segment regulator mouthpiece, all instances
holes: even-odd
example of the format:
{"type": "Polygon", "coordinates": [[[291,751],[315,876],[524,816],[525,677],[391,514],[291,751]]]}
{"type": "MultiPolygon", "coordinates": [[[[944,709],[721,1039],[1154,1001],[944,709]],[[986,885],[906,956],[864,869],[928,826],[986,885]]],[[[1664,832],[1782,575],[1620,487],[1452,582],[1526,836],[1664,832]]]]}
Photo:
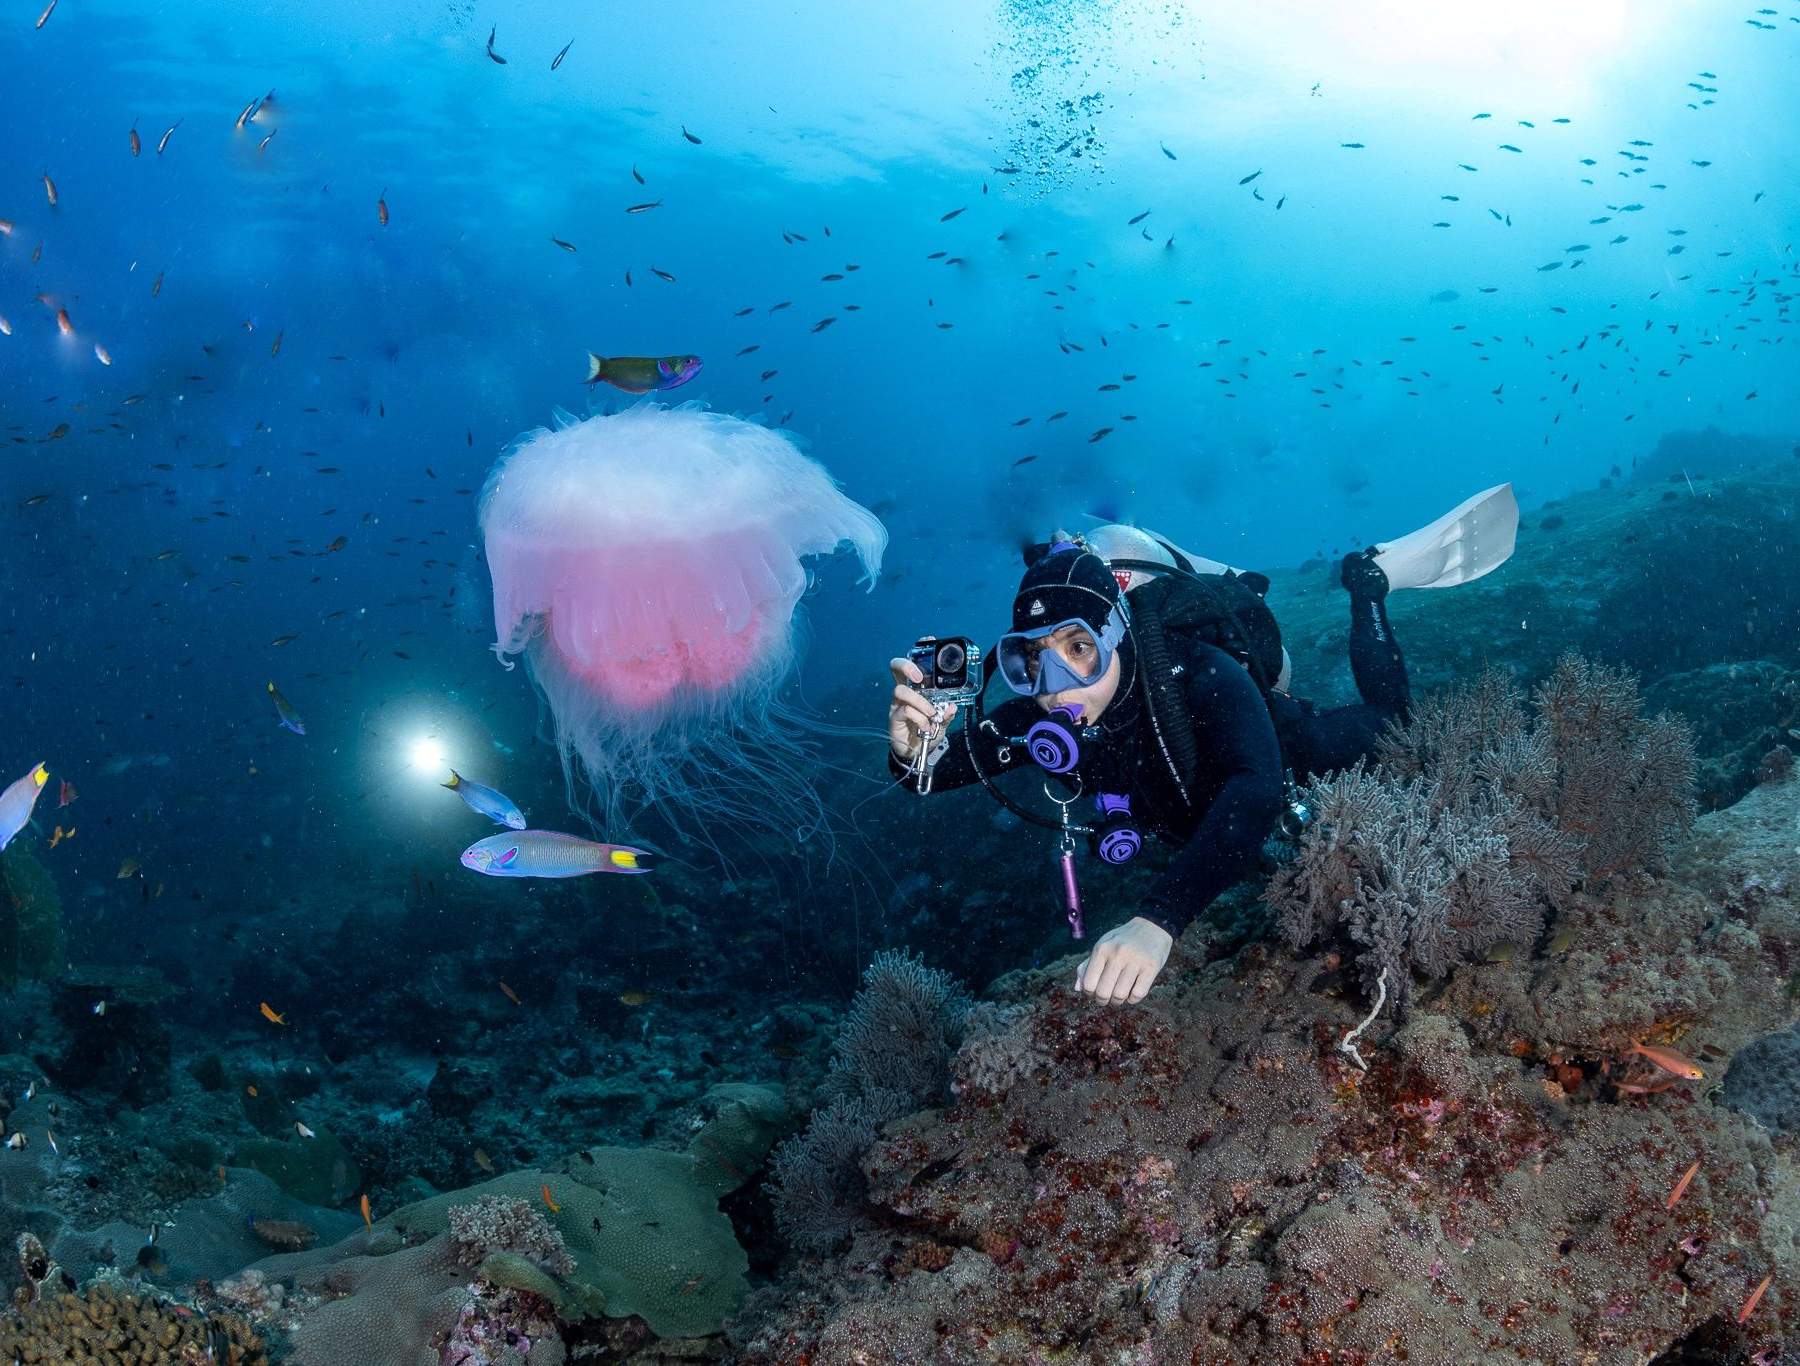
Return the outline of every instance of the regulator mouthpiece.
{"type": "Polygon", "coordinates": [[[1070,773],[1080,761],[1080,716],[1074,708],[1064,706],[1056,708],[1031,726],[1025,736],[1027,748],[1033,759],[1044,771],[1054,774],[1070,773]]]}

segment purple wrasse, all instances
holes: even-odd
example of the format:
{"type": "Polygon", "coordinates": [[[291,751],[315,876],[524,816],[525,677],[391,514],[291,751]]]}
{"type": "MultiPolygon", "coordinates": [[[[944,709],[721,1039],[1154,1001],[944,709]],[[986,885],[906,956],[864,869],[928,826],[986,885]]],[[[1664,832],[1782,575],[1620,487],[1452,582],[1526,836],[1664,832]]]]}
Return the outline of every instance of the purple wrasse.
{"type": "Polygon", "coordinates": [[[469,869],[493,877],[569,878],[595,873],[641,874],[651,870],[655,856],[649,851],[629,846],[600,843],[563,833],[543,830],[519,830],[486,837],[464,850],[460,862],[469,869]]]}

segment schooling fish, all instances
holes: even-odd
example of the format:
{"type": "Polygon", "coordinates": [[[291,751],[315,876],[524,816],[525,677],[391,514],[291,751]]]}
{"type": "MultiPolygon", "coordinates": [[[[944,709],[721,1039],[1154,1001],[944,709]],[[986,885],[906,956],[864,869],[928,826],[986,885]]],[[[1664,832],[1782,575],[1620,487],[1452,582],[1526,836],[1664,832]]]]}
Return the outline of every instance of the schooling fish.
{"type": "Polygon", "coordinates": [[[562,878],[605,872],[638,874],[650,871],[651,852],[629,846],[599,843],[563,833],[539,830],[525,830],[490,836],[464,850],[460,861],[465,867],[488,876],[562,878]]]}
{"type": "Polygon", "coordinates": [[[527,829],[527,821],[516,804],[502,793],[490,787],[469,781],[452,769],[449,780],[442,785],[456,793],[472,811],[491,820],[496,824],[515,830],[527,829]]]}
{"type": "Polygon", "coordinates": [[[593,384],[603,381],[627,392],[642,393],[672,389],[686,383],[697,375],[703,366],[701,358],[692,354],[659,358],[629,357],[604,357],[589,352],[589,367],[586,383],[593,384]]]}
{"type": "Polygon", "coordinates": [[[47,769],[40,761],[26,775],[11,783],[0,796],[0,851],[5,848],[30,819],[37,800],[48,779],[47,769]]]}
{"type": "Polygon", "coordinates": [[[304,736],[306,732],[303,720],[273,682],[269,681],[266,686],[277,712],[280,725],[297,735],[304,736]]]}
{"type": "Polygon", "coordinates": [[[158,141],[156,151],[159,156],[164,152],[174,132],[179,127],[182,120],[178,119],[176,123],[168,128],[158,141]]]}

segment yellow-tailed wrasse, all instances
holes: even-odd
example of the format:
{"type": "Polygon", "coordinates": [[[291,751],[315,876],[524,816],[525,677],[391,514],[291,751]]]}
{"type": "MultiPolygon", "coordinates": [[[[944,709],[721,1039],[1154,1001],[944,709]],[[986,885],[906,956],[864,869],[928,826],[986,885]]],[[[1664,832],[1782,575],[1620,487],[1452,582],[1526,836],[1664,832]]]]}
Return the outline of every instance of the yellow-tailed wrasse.
{"type": "Polygon", "coordinates": [[[490,836],[468,847],[461,855],[462,865],[476,872],[495,877],[569,878],[597,873],[641,874],[650,871],[654,856],[648,851],[628,846],[599,843],[559,832],[536,830],[520,830],[490,836]]]}
{"type": "Polygon", "coordinates": [[[304,736],[306,732],[303,720],[273,682],[268,681],[267,690],[276,708],[279,724],[297,735],[304,736]]]}
{"type": "Polygon", "coordinates": [[[471,810],[502,826],[515,830],[524,830],[527,826],[526,818],[514,802],[498,790],[464,778],[452,768],[449,780],[441,784],[457,794],[471,810]]]}
{"type": "Polygon", "coordinates": [[[0,850],[4,849],[29,821],[38,798],[48,779],[47,769],[39,762],[25,775],[12,783],[0,795],[0,850]]]}
{"type": "Polygon", "coordinates": [[[603,357],[590,352],[587,383],[594,384],[603,381],[626,392],[639,393],[669,390],[686,383],[697,375],[703,366],[701,358],[692,354],[659,358],[631,357],[603,357]]]}

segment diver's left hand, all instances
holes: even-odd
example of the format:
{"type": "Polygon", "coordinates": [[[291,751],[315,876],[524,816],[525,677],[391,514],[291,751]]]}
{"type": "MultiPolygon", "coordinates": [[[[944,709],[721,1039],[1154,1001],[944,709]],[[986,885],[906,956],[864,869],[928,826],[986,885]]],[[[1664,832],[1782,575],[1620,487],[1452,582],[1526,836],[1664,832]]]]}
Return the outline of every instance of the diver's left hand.
{"type": "Polygon", "coordinates": [[[1078,991],[1090,993],[1101,1003],[1137,1003],[1143,1000],[1166,963],[1174,943],[1168,932],[1145,918],[1136,917],[1100,937],[1091,954],[1079,965],[1075,984],[1078,991]]]}

